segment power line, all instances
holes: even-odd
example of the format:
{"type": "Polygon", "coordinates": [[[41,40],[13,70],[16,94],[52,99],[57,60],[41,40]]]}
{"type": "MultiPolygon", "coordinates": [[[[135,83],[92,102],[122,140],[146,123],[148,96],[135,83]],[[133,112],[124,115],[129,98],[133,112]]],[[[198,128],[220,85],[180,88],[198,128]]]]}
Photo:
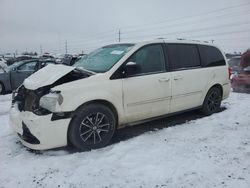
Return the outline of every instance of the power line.
{"type": "MultiPolygon", "coordinates": [[[[123,28],[136,28],[148,25],[152,26],[153,25],[169,22],[172,22],[180,20],[184,20],[192,18],[197,17],[204,15],[210,15],[215,13],[222,12],[226,10],[237,8],[244,6],[249,5],[250,3],[245,3],[247,4],[242,4],[234,6],[231,6],[220,9],[214,10],[212,11],[199,14],[197,14],[189,16],[181,17],[174,19],[167,19],[167,20],[149,24],[144,24],[133,26],[128,26],[123,28]]],[[[82,46],[86,44],[100,43],[100,41],[106,41],[108,40],[107,37],[113,37],[116,35],[110,33],[114,31],[113,29],[105,32],[101,32],[99,36],[97,34],[93,41],[92,37],[94,37],[95,36],[91,36],[91,38],[87,38],[77,39],[77,41],[75,42],[70,42],[70,45],[74,46],[78,46],[72,44],[77,43],[82,46]],[[101,38],[97,40],[96,39],[96,38],[101,38]],[[84,41],[86,42],[83,42],[84,41]],[[91,42],[88,42],[89,41],[91,42]]],[[[179,33],[174,32],[173,34],[178,34],[191,32],[195,32],[202,31],[200,30],[187,30],[189,31],[181,32],[177,32],[179,33]]],[[[135,38],[139,38],[159,35],[157,34],[155,35],[150,35],[134,37],[127,37],[127,39],[135,38]]],[[[171,35],[171,33],[163,33],[165,34],[160,34],[163,35],[171,35]]],[[[121,37],[119,33],[118,39],[120,42],[121,38],[121,37]]],[[[124,32],[123,30],[123,34],[125,34],[125,35],[130,32],[124,32]]],[[[203,28],[202,30],[204,30],[209,29],[207,28],[203,28]]],[[[214,28],[210,28],[211,29],[216,29],[214,28]]],[[[226,27],[230,27],[232,26],[228,26],[226,27]]],[[[209,36],[211,36],[210,34],[209,36]]],[[[109,40],[110,42],[110,39],[109,40]]]]}
{"type": "Polygon", "coordinates": [[[250,5],[250,3],[244,3],[246,4],[241,4],[233,6],[226,7],[224,8],[218,9],[211,11],[198,14],[196,14],[189,16],[185,16],[177,18],[172,19],[168,19],[163,21],[151,23],[138,25],[131,26],[127,26],[120,28],[122,29],[131,28],[143,26],[147,25],[160,24],[173,21],[181,20],[189,18],[197,17],[211,14],[218,12],[221,12],[222,11],[231,9],[240,7],[248,5],[250,5]]]}
{"type": "Polygon", "coordinates": [[[239,23],[235,22],[235,23],[226,24],[222,25],[219,25],[211,27],[206,27],[199,29],[195,29],[183,31],[175,31],[166,33],[162,33],[147,35],[143,35],[130,37],[126,37],[123,39],[129,39],[140,38],[149,37],[160,36],[181,34],[189,33],[193,32],[191,33],[197,32],[211,30],[221,28],[227,27],[231,27],[241,25],[249,25],[250,23],[250,22],[243,22],[239,23]]]}
{"type": "MultiPolygon", "coordinates": [[[[209,19],[213,21],[214,23],[214,17],[212,18],[201,18],[200,20],[196,20],[194,21],[181,23],[171,24],[156,26],[150,26],[155,28],[139,29],[131,31],[129,31],[125,32],[127,31],[122,32],[126,35],[130,33],[137,33],[141,31],[145,31],[154,30],[157,28],[158,29],[162,29],[167,27],[169,28],[170,26],[172,30],[173,26],[182,26],[186,24],[191,24],[202,23],[200,22],[208,19],[209,19]]],[[[235,15],[234,18],[240,16],[245,16],[250,15],[250,10],[246,10],[248,11],[242,11],[240,15],[239,14],[238,12],[234,12],[237,14],[239,15],[235,15]],[[241,14],[243,13],[249,13],[247,14],[241,14]]],[[[216,19],[221,19],[222,17],[227,16],[231,16],[235,14],[223,14],[225,15],[220,15],[220,17],[218,18],[216,16],[216,19]]]]}
{"type": "Polygon", "coordinates": [[[67,40],[65,42],[65,54],[68,54],[68,51],[67,40]]]}
{"type": "Polygon", "coordinates": [[[195,36],[194,37],[198,38],[199,37],[203,38],[204,37],[208,37],[220,35],[229,35],[234,34],[245,33],[250,32],[250,29],[246,29],[248,30],[243,30],[232,32],[226,32],[214,33],[209,35],[205,35],[195,36]]]}
{"type": "MultiPolygon", "coordinates": [[[[246,25],[250,24],[250,22],[246,21],[248,22],[235,22],[222,25],[218,25],[211,27],[207,27],[199,29],[194,29],[185,31],[177,32],[178,31],[173,32],[157,34],[158,35],[169,35],[186,33],[195,32],[197,32],[211,30],[226,27],[230,27],[242,25],[246,25]]],[[[109,42],[113,42],[113,40],[107,39],[103,38],[105,39],[100,40],[96,40],[91,42],[86,43],[85,41],[84,43],[79,41],[78,43],[80,44],[76,45],[76,44],[74,45],[70,44],[70,46],[80,46],[88,44],[99,43],[104,40],[104,41],[109,42]]],[[[126,37],[123,39],[129,39],[138,38],[147,37],[156,36],[151,34],[152,35],[144,35],[129,37],[126,38],[126,37]]],[[[121,32],[119,29],[118,36],[118,40],[120,43],[121,39],[121,32]]]]}
{"type": "MultiPolygon", "coordinates": [[[[199,16],[212,14],[218,12],[224,11],[230,9],[236,8],[248,5],[250,5],[250,3],[245,3],[247,4],[242,4],[234,6],[226,7],[227,8],[217,9],[212,11],[199,14],[189,16],[181,17],[174,19],[168,19],[164,21],[157,22],[149,24],[142,24],[138,26],[139,25],[133,26],[129,26],[123,27],[124,29],[129,28],[133,28],[150,25],[151,26],[157,24],[165,23],[166,22],[171,22],[186,19],[195,17],[199,17],[199,16]]],[[[86,41],[84,42],[90,41],[97,38],[104,38],[114,36],[114,34],[110,34],[110,33],[115,31],[115,29],[111,29],[113,30],[107,30],[109,31],[102,32],[93,36],[87,37],[89,38],[82,38],[74,40],[71,40],[71,44],[72,43],[75,41],[77,42],[82,41],[86,41]]],[[[127,33],[129,32],[125,32],[123,33],[127,33]]],[[[98,40],[102,40],[104,39],[100,39],[98,40]]]]}
{"type": "Polygon", "coordinates": [[[118,41],[120,44],[121,40],[121,30],[119,28],[118,37],[118,41]]]}

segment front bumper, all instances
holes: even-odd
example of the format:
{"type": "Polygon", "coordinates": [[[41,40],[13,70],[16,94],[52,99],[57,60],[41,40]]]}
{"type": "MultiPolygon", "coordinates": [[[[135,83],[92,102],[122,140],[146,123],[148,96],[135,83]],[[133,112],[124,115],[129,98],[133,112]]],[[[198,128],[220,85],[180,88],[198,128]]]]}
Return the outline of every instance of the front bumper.
{"type": "Polygon", "coordinates": [[[36,115],[32,112],[24,111],[20,112],[16,104],[14,104],[10,112],[10,125],[19,136],[21,140],[22,144],[29,148],[36,150],[43,150],[55,148],[65,146],[67,145],[67,134],[68,126],[71,118],[51,121],[52,114],[41,116],[36,115]]]}

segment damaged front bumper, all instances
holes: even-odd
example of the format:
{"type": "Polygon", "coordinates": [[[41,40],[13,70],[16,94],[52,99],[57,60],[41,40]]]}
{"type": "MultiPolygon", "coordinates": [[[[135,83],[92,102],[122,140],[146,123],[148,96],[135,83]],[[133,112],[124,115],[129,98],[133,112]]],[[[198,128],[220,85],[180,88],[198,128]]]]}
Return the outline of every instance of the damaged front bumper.
{"type": "Polygon", "coordinates": [[[68,126],[70,122],[71,118],[54,120],[52,119],[53,113],[46,115],[40,116],[28,111],[19,111],[17,104],[13,104],[10,113],[10,125],[19,136],[21,140],[22,144],[29,148],[36,150],[43,150],[60,147],[67,145],[67,134],[68,126]]]}

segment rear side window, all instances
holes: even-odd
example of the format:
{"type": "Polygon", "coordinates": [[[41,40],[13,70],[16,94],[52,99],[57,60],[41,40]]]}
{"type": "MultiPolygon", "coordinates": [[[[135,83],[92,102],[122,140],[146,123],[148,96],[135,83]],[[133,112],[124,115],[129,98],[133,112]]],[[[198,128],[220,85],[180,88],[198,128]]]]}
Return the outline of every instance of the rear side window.
{"type": "Polygon", "coordinates": [[[221,52],[216,48],[211,46],[199,45],[199,49],[202,61],[202,66],[205,67],[217,66],[221,66],[226,64],[225,60],[221,52]]]}
{"type": "Polygon", "coordinates": [[[168,53],[172,69],[174,70],[192,68],[201,66],[199,54],[196,45],[186,44],[169,44],[167,45],[168,53]]]}

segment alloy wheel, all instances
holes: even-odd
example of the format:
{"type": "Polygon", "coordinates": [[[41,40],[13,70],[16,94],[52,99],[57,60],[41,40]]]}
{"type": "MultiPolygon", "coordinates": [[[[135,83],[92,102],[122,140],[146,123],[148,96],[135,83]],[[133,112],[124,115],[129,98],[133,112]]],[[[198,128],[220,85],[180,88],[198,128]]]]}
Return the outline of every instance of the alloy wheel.
{"type": "Polygon", "coordinates": [[[109,121],[108,117],[104,114],[100,112],[96,112],[98,113],[94,113],[90,114],[83,119],[79,128],[80,136],[83,142],[87,144],[97,144],[101,142],[108,134],[109,133],[112,122],[109,121]]]}
{"type": "Polygon", "coordinates": [[[219,94],[217,94],[219,93],[215,91],[213,92],[212,92],[208,98],[208,110],[211,112],[215,112],[220,106],[221,98],[219,94]]]}

